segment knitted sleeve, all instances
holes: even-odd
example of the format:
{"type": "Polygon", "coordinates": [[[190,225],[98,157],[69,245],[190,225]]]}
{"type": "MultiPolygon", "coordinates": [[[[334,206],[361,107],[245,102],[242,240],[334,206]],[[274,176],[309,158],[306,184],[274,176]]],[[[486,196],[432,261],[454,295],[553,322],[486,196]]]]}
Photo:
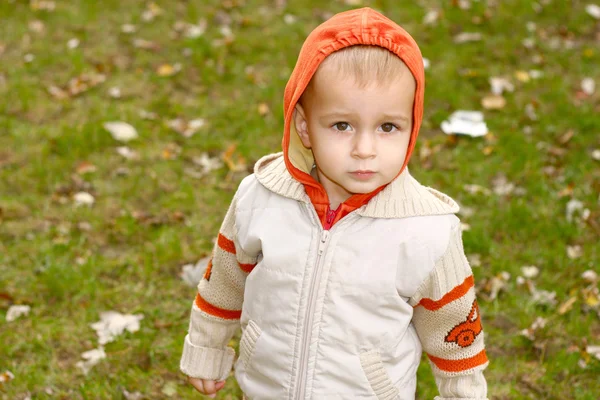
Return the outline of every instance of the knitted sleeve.
{"type": "Polygon", "coordinates": [[[423,347],[430,361],[441,397],[436,397],[436,400],[467,399],[487,399],[487,384],[482,372],[488,364],[484,343],[484,334],[474,289],[474,278],[463,249],[460,226],[458,220],[451,232],[449,244],[445,252],[435,264],[434,268],[418,289],[414,296],[410,298],[410,304],[414,306],[413,322],[423,347]]]}
{"type": "Polygon", "coordinates": [[[235,352],[228,344],[238,327],[241,314],[246,277],[256,265],[258,255],[251,255],[244,252],[237,239],[236,230],[236,213],[238,190],[221,226],[215,246],[204,276],[198,286],[198,291],[192,307],[188,334],[185,339],[183,353],[180,363],[180,370],[190,377],[215,380],[225,380],[231,371],[235,352]]]}

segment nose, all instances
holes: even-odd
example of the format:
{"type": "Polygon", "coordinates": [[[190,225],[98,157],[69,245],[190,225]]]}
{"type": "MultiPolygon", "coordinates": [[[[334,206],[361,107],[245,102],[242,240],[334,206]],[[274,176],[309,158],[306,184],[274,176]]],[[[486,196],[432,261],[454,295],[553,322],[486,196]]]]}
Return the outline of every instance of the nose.
{"type": "Polygon", "coordinates": [[[359,132],[355,137],[353,145],[352,156],[363,159],[371,158],[376,155],[375,146],[375,141],[371,134],[364,132],[359,132]]]}

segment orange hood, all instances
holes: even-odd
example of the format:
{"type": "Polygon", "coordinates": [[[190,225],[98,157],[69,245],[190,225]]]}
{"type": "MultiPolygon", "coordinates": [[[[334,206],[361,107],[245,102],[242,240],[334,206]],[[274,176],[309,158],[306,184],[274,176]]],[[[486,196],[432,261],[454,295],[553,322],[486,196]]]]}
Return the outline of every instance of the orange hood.
{"type": "MultiPolygon", "coordinates": [[[[407,66],[416,80],[416,89],[413,110],[413,126],[404,164],[399,174],[405,169],[415,145],[422,119],[424,94],[424,70],[422,56],[417,44],[407,32],[391,20],[370,8],[362,8],[337,14],[312,31],[302,46],[296,65],[286,86],[284,97],[284,134],[282,144],[286,166],[293,178],[302,183],[316,210],[323,225],[329,208],[329,199],[323,187],[310,174],[314,161],[312,153],[309,149],[304,148],[296,131],[292,120],[295,106],[322,61],[330,54],[343,48],[355,45],[370,45],[382,47],[397,55],[407,66]]],[[[334,223],[350,212],[365,204],[386,186],[382,186],[372,192],[365,194],[355,194],[340,205],[334,223]]]]}

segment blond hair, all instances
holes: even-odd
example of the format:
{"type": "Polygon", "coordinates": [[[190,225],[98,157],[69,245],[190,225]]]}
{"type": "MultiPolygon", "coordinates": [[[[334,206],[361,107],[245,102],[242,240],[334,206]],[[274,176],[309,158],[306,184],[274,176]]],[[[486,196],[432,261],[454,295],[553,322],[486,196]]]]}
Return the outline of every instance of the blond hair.
{"type": "Polygon", "coordinates": [[[383,84],[395,79],[407,71],[407,67],[400,58],[388,50],[382,47],[367,45],[356,45],[344,48],[329,55],[321,64],[319,68],[332,66],[344,76],[353,77],[360,87],[364,87],[372,83],[383,84]]]}
{"type": "Polygon", "coordinates": [[[339,72],[343,77],[352,77],[360,88],[364,88],[371,84],[382,85],[392,81],[406,73],[412,74],[404,62],[397,56],[385,48],[371,45],[353,45],[334,52],[327,57],[323,61],[319,66],[300,98],[298,103],[304,104],[313,91],[314,78],[321,68],[332,68],[339,72]]]}

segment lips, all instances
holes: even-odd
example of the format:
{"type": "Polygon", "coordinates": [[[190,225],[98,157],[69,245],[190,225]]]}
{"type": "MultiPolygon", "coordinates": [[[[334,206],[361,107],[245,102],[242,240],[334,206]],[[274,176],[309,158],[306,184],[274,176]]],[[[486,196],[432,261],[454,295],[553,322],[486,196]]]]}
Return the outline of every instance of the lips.
{"type": "Polygon", "coordinates": [[[374,171],[368,170],[357,170],[351,172],[351,175],[358,179],[368,179],[372,177],[375,173],[374,171]]]}

